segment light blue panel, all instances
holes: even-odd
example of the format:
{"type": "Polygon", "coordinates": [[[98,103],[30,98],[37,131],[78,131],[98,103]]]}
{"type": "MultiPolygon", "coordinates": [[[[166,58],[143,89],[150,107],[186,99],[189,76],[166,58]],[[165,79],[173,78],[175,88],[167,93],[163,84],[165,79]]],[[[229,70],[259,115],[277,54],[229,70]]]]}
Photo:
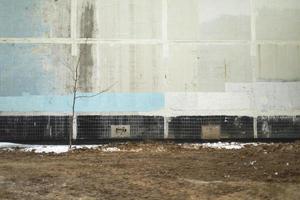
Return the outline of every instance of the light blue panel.
{"type": "Polygon", "coordinates": [[[41,46],[37,45],[24,45],[0,44],[0,96],[20,96],[24,94],[38,95],[43,94],[49,94],[52,87],[53,80],[54,78],[52,74],[43,70],[43,60],[51,55],[48,51],[41,52],[40,49],[41,46]]]}
{"type": "MultiPolygon", "coordinates": [[[[159,93],[105,93],[98,96],[90,98],[86,98],[78,99],[76,106],[76,111],[79,112],[145,112],[158,110],[164,108],[165,102],[163,94],[159,93]]],[[[0,97],[0,112],[58,112],[70,112],[72,109],[72,95],[68,96],[32,96],[10,97],[0,97]]],[[[90,94],[80,94],[83,95],[92,95],[90,94]]]]}
{"type": "Polygon", "coordinates": [[[34,37],[43,36],[44,34],[49,32],[49,28],[47,26],[43,21],[41,5],[44,1],[42,0],[0,0],[0,37],[34,37]]]}

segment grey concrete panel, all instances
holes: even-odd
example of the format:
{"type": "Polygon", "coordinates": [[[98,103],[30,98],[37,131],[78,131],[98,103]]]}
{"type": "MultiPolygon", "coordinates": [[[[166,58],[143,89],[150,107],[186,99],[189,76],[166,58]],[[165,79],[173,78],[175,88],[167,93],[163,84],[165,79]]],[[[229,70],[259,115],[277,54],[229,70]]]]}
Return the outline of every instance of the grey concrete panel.
{"type": "Polygon", "coordinates": [[[84,37],[83,30],[90,32],[92,31],[92,34],[86,36],[91,37],[109,39],[159,39],[161,36],[162,0],[100,0],[95,1],[89,0],[78,0],[78,19],[79,25],[78,29],[80,37],[84,37]],[[86,27],[87,23],[91,26],[86,27]]]}
{"type": "Polygon", "coordinates": [[[279,0],[255,0],[256,11],[257,13],[256,21],[257,27],[256,26],[257,35],[257,39],[262,40],[300,40],[300,0],[283,0],[285,1],[279,0]]]}
{"type": "Polygon", "coordinates": [[[249,40],[251,35],[250,26],[250,1],[238,0],[226,0],[226,2],[219,0],[215,1],[207,0],[188,0],[184,1],[180,0],[172,0],[168,2],[168,31],[170,39],[183,40],[249,40]]]}
{"type": "Polygon", "coordinates": [[[195,92],[200,91],[209,92],[224,91],[225,87],[225,82],[250,82],[252,78],[252,73],[251,73],[249,45],[171,45],[170,50],[170,56],[168,64],[168,91],[177,91],[175,92],[186,91],[195,92]]]}
{"type": "Polygon", "coordinates": [[[300,45],[258,45],[257,49],[258,53],[257,77],[258,80],[271,81],[300,81],[300,45]]]}
{"type": "Polygon", "coordinates": [[[95,88],[106,88],[113,84],[115,84],[111,91],[122,92],[155,92],[163,90],[163,80],[164,76],[162,68],[161,45],[98,45],[98,49],[96,53],[98,54],[98,61],[96,65],[98,65],[97,69],[94,69],[93,82],[98,84],[95,88]]]}

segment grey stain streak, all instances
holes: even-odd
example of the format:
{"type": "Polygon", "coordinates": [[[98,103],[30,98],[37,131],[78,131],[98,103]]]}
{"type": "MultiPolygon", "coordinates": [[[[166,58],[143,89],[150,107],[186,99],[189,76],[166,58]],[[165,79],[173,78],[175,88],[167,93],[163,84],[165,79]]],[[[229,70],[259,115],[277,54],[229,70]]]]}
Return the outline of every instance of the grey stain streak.
{"type": "Polygon", "coordinates": [[[79,75],[80,73],[79,80],[79,90],[82,92],[92,92],[92,87],[93,83],[92,80],[93,68],[94,62],[93,64],[92,50],[92,46],[90,45],[84,44],[80,46],[80,51],[81,55],[80,64],[79,75]]]}
{"type": "MultiPolygon", "coordinates": [[[[92,45],[82,44],[84,45],[80,45],[80,51],[81,55],[80,64],[79,74],[80,72],[79,83],[79,88],[81,92],[92,92],[92,84],[93,86],[92,78],[94,62],[93,63],[92,49],[92,45]]],[[[81,17],[80,27],[81,33],[81,37],[84,38],[92,38],[94,29],[94,6],[89,4],[87,4],[81,17]]]]}
{"type": "Polygon", "coordinates": [[[262,65],[261,50],[261,46],[259,43],[258,48],[258,66],[259,70],[258,75],[258,79],[261,79],[262,69],[262,65]]]}
{"type": "Polygon", "coordinates": [[[84,38],[91,38],[93,37],[94,25],[94,5],[87,4],[85,8],[81,17],[80,28],[81,37],[84,38]]]}

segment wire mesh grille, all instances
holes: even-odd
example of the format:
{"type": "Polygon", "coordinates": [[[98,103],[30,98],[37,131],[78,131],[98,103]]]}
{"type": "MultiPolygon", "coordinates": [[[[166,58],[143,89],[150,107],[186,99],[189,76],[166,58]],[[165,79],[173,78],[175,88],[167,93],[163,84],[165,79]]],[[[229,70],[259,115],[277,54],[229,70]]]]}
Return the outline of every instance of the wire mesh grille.
{"type": "Polygon", "coordinates": [[[182,139],[197,139],[202,138],[203,130],[202,131],[203,126],[207,126],[209,125],[216,126],[220,126],[220,138],[253,138],[253,118],[249,117],[227,116],[182,116],[180,117],[175,117],[170,119],[169,126],[169,135],[171,138],[182,139]]]}
{"type": "Polygon", "coordinates": [[[78,116],[78,130],[77,139],[106,139],[111,138],[111,125],[130,125],[130,138],[135,139],[162,139],[164,135],[164,118],[156,116],[78,116]]]}
{"type": "Polygon", "coordinates": [[[300,138],[300,116],[291,117],[289,116],[276,116],[270,117],[262,116],[258,118],[258,126],[257,124],[258,130],[258,137],[261,138],[300,138]]]}
{"type": "Polygon", "coordinates": [[[69,117],[63,116],[0,116],[0,140],[5,141],[15,140],[28,141],[33,141],[54,140],[65,140],[68,138],[69,128],[70,123],[69,117]]]}
{"type": "MultiPolygon", "coordinates": [[[[78,116],[77,121],[78,130],[77,131],[77,139],[93,140],[94,139],[108,139],[112,138],[112,127],[118,125],[129,127],[130,133],[128,138],[135,139],[164,139],[164,118],[160,116],[98,116],[78,116]]],[[[178,117],[173,117],[168,120],[168,135],[170,139],[202,139],[207,127],[217,127],[220,133],[220,140],[225,138],[232,139],[247,138],[252,139],[254,135],[253,124],[253,117],[225,116],[180,116],[178,117]]],[[[0,141],[47,141],[56,140],[67,141],[70,130],[70,116],[0,116],[0,141]]],[[[259,138],[300,138],[300,116],[290,117],[292,116],[278,116],[268,117],[260,116],[257,120],[257,129],[259,138]]]]}

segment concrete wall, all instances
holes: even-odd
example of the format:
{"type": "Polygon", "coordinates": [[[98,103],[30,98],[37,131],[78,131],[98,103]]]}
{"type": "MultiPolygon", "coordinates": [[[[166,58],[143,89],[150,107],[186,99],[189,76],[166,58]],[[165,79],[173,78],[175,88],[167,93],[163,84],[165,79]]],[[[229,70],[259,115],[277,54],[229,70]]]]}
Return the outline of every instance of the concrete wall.
{"type": "Polygon", "coordinates": [[[80,91],[83,95],[96,93],[114,84],[110,91],[92,99],[83,99],[78,102],[77,111],[82,113],[159,115],[166,116],[191,115],[244,115],[248,116],[271,115],[300,115],[300,0],[294,0],[129,0],[29,0],[25,1],[13,0],[0,0],[0,114],[5,115],[17,113],[30,114],[37,113],[58,114],[71,112],[71,92],[72,80],[69,68],[73,66],[85,46],[87,52],[80,61],[80,91]]]}

